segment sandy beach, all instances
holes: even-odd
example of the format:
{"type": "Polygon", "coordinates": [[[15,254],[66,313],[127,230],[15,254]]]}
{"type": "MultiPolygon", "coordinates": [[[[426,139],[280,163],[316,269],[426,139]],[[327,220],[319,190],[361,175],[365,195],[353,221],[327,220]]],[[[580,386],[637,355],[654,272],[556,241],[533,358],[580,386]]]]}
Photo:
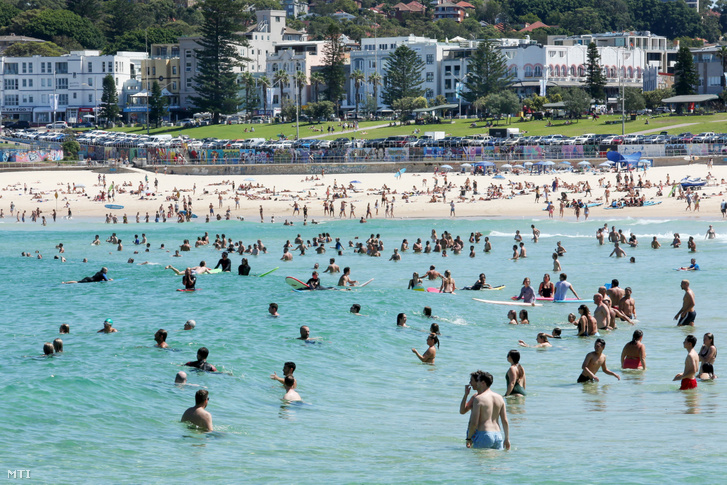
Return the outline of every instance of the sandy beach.
{"type": "MultiPolygon", "coordinates": [[[[556,172],[544,174],[504,174],[504,179],[490,176],[463,174],[457,168],[446,175],[446,182],[452,184],[445,201],[438,192],[436,202],[432,202],[435,177],[433,173],[406,173],[398,179],[391,173],[367,174],[328,174],[314,178],[304,175],[210,176],[176,175],[129,169],[128,173],[105,173],[106,188],[114,184],[116,191],[113,201],[93,199],[105,189],[98,173],[91,171],[33,171],[4,173],[0,193],[0,204],[6,224],[17,218],[10,216],[11,203],[30,221],[31,212],[37,208],[50,220],[50,214],[57,206],[59,219],[67,215],[69,204],[74,218],[102,218],[113,212],[120,221],[125,213],[132,224],[139,212],[142,222],[147,211],[152,221],[161,205],[167,210],[176,193],[192,198],[194,213],[203,221],[212,203],[215,218],[219,214],[224,218],[229,207],[231,219],[260,220],[259,209],[263,208],[264,222],[282,223],[287,219],[296,223],[303,222],[303,207],[308,206],[308,220],[325,220],[323,205],[328,193],[343,195],[342,188],[346,187],[346,198],[334,200],[337,219],[342,199],[346,201],[346,217],[350,217],[350,205],[355,206],[355,219],[365,216],[368,203],[374,217],[383,218],[385,210],[381,202],[382,187],[387,186],[387,200],[394,198],[394,218],[450,218],[450,201],[455,200],[455,217],[524,217],[547,218],[543,196],[535,203],[534,188],[525,188],[524,183],[550,186],[556,176],[559,180],[558,197],[566,190],[569,199],[576,198],[588,202],[605,202],[605,184],[611,183],[609,200],[626,196],[628,192],[616,191],[617,172],[556,172]],[[587,181],[593,190],[591,195],[563,188],[587,181]],[[460,188],[468,180],[478,184],[478,196],[469,191],[460,199],[460,188]],[[486,190],[494,185],[502,187],[502,198],[489,198],[486,190]],[[129,192],[147,184],[152,195],[142,197],[129,192]],[[123,209],[112,210],[105,208],[106,203],[120,205],[123,209]],[[293,205],[297,201],[301,210],[299,215],[293,215],[293,205]],[[247,188],[236,193],[232,190],[233,182],[238,189],[241,183],[247,188]],[[158,192],[154,188],[154,180],[158,180],[158,192]],[[379,204],[378,217],[375,210],[376,200],[379,204]],[[236,208],[236,195],[240,200],[236,208]]],[[[604,210],[605,205],[591,208],[590,218],[652,217],[657,218],[721,218],[720,205],[725,186],[722,180],[727,177],[727,166],[716,166],[709,170],[703,161],[690,165],[658,167],[632,173],[636,185],[640,177],[654,186],[638,191],[648,199],[662,204],[645,207],[629,207],[618,210],[604,210]],[[672,183],[686,176],[705,177],[711,174],[709,183],[700,189],[700,212],[687,211],[685,200],[667,196],[672,187],[666,187],[667,175],[672,183]],[[663,196],[657,196],[659,182],[664,183],[663,196]]],[[[575,211],[566,208],[564,220],[575,219],[575,211]]],[[[445,181],[445,176],[441,173],[436,176],[440,190],[445,181]]],[[[559,218],[557,203],[554,218],[559,218]]]]}

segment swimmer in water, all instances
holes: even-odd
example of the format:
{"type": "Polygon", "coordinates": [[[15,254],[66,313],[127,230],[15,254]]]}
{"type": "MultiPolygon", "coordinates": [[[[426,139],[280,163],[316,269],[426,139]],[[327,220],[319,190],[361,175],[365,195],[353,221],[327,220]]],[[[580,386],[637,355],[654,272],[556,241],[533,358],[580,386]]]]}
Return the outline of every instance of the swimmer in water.
{"type": "Polygon", "coordinates": [[[211,414],[206,409],[209,402],[209,395],[208,391],[204,389],[199,389],[195,395],[195,406],[188,408],[184,413],[181,419],[181,422],[189,423],[207,432],[213,431],[213,426],[211,414]]]}
{"type": "Polygon", "coordinates": [[[361,305],[359,304],[353,304],[350,308],[350,313],[351,313],[357,316],[363,316],[360,312],[361,309],[361,305]]]}
{"type": "Polygon", "coordinates": [[[417,272],[414,272],[412,278],[411,280],[410,278],[409,284],[407,289],[412,289],[421,288],[422,286],[422,281],[417,272]]]}
{"type": "Polygon", "coordinates": [[[427,338],[427,342],[428,348],[424,354],[420,354],[415,348],[412,348],[412,352],[418,357],[421,362],[426,363],[434,364],[437,349],[433,346],[436,345],[438,349],[439,345],[439,339],[435,333],[430,333],[427,338]]]}
{"type": "Polygon", "coordinates": [[[114,280],[108,277],[108,268],[102,267],[100,271],[90,277],[86,277],[81,280],[75,281],[71,281],[61,282],[64,284],[87,283],[94,282],[110,281],[114,280]]]}
{"type": "Polygon", "coordinates": [[[544,333],[540,332],[536,337],[537,345],[529,345],[522,340],[519,340],[518,343],[520,346],[525,347],[539,348],[543,349],[553,347],[548,340],[548,336],[544,333]]]}
{"type": "Polygon", "coordinates": [[[606,364],[606,356],[602,354],[606,344],[602,338],[598,338],[594,344],[594,351],[588,353],[586,356],[582,365],[582,371],[577,380],[578,383],[592,382],[596,382],[600,381],[596,374],[600,368],[606,374],[615,377],[620,381],[620,376],[616,373],[609,370],[606,364]]]}
{"type": "MultiPolygon", "coordinates": [[[[293,373],[294,374],[296,368],[296,364],[291,361],[284,363],[283,372],[283,376],[279,377],[275,372],[271,374],[270,378],[279,382],[283,384],[286,378],[290,377],[294,379],[293,373]]],[[[295,382],[293,387],[297,387],[297,382],[295,382]]]]}
{"type": "Polygon", "coordinates": [[[110,319],[106,319],[104,322],[104,327],[96,333],[113,333],[117,332],[117,329],[113,328],[113,321],[110,319]]]}
{"type": "Polygon", "coordinates": [[[291,402],[296,401],[302,401],[302,399],[295,389],[296,385],[296,379],[291,375],[285,377],[284,382],[284,387],[286,392],[284,396],[283,395],[283,400],[291,402]]]}
{"type": "Polygon", "coordinates": [[[278,317],[280,316],[278,312],[278,304],[273,302],[269,304],[268,313],[273,317],[278,317]]]}
{"type": "Polygon", "coordinates": [[[159,329],[155,334],[154,338],[157,343],[154,347],[163,348],[169,348],[168,344],[166,342],[167,336],[167,332],[163,329],[159,329]]]}
{"type": "Polygon", "coordinates": [[[216,367],[208,363],[206,360],[209,354],[209,350],[205,347],[200,347],[197,352],[197,360],[188,362],[183,365],[196,368],[200,370],[211,372],[217,372],[216,367]]]}
{"type": "Polygon", "coordinates": [[[195,320],[189,319],[184,325],[183,330],[192,330],[195,328],[196,324],[195,320]]]}
{"type": "Polygon", "coordinates": [[[644,370],[646,369],[645,358],[645,348],[642,342],[643,332],[637,329],[633,333],[632,340],[625,345],[622,351],[621,358],[621,365],[622,369],[633,369],[644,370]]]}

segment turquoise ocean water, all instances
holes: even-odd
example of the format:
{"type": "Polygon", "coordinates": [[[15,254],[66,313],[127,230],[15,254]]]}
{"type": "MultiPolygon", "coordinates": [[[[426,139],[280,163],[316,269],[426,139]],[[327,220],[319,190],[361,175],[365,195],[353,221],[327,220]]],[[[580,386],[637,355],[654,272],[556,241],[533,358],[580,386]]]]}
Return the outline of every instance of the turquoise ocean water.
{"type": "MultiPolygon", "coordinates": [[[[0,272],[4,275],[0,351],[5,359],[0,385],[6,403],[0,444],[6,469],[30,469],[32,479],[42,483],[312,483],[401,483],[482,481],[500,483],[719,483],[726,463],[721,446],[727,437],[724,415],[725,372],[719,355],[714,370],[723,377],[681,393],[672,379],[684,366],[683,336],[693,331],[701,343],[704,332],[714,332],[718,349],[725,339],[723,310],[727,225],[720,220],[594,220],[582,223],[539,220],[374,220],[365,225],[343,220],[304,227],[225,221],[212,223],[107,225],[91,220],[62,221],[48,225],[0,223],[0,272]],[[507,326],[507,307],[474,302],[471,297],[504,300],[518,293],[523,277],[530,276],[535,287],[552,267],[550,256],[558,240],[567,248],[562,267],[581,297],[590,297],[598,287],[614,278],[633,289],[647,353],[647,372],[621,372],[618,357],[633,330],[626,324],[605,337],[609,368],[622,374],[622,381],[599,373],[600,384],[575,384],[585,354],[592,349],[593,339],[578,339],[564,321],[577,304],[551,304],[529,309],[531,326],[507,326]],[[468,417],[458,415],[459,403],[470,372],[481,368],[495,375],[494,391],[505,392],[506,353],[522,339],[534,345],[536,333],[562,326],[566,337],[545,352],[520,348],[527,377],[528,397],[508,400],[512,448],[510,452],[467,450],[463,444],[468,417]],[[308,240],[323,231],[346,242],[380,232],[386,247],[381,259],[347,253],[337,258],[338,265],[351,267],[354,280],[376,279],[365,288],[349,292],[293,292],[284,282],[285,275],[307,280],[316,261],[324,268],[334,254],[297,256],[289,264],[279,261],[283,243],[300,233],[308,240]],[[248,258],[255,274],[281,266],[264,279],[226,274],[198,276],[197,293],[178,293],[182,278],[162,269],[170,263],[182,269],[203,259],[214,265],[220,254],[211,247],[195,249],[178,259],[159,249],[161,242],[171,249],[208,231],[247,243],[262,239],[270,253],[248,258]],[[405,253],[399,263],[387,259],[403,239],[427,238],[432,228],[466,238],[475,230],[490,236],[495,250],[486,256],[478,243],[476,258],[405,253]],[[193,404],[197,386],[176,387],[173,377],[202,345],[222,374],[189,373],[189,383],[208,388],[215,432],[203,435],[178,422],[184,410],[193,404]],[[406,291],[413,270],[423,274],[430,265],[451,270],[459,287],[472,284],[483,270],[489,283],[507,285],[506,290],[445,295],[406,291]],[[626,251],[638,261],[608,259],[611,246],[598,247],[594,231],[605,222],[637,235],[642,246],[626,251]],[[425,304],[434,308],[443,335],[435,366],[420,364],[410,348],[423,352],[429,323],[420,314],[425,304]],[[688,275],[697,298],[697,328],[676,328],[672,318],[681,305],[680,279],[688,275]],[[284,405],[282,387],[268,377],[288,360],[294,361],[303,404],[284,405]],[[532,222],[543,231],[539,244],[527,243],[528,259],[509,262],[515,229],[529,237],[532,222]],[[56,339],[61,322],[71,326],[63,355],[41,359],[43,342],[56,339]],[[105,284],[63,285],[59,282],[91,275],[105,264],[116,281],[105,284]],[[676,272],[692,257],[685,248],[688,235],[697,236],[699,273],[676,272]],[[104,240],[114,231],[126,242],[121,254],[112,245],[89,246],[96,233],[104,240]],[[153,251],[133,256],[132,235],[146,233],[153,251]],[[153,335],[159,327],[168,330],[170,350],[154,349],[153,335]],[[322,341],[310,345],[294,339],[303,323],[322,341]],[[113,318],[118,334],[96,334],[105,318],[113,318]],[[52,260],[58,242],[65,244],[67,263],[52,260]],[[682,234],[683,249],[668,248],[673,231],[682,234]],[[396,329],[396,314],[406,312],[410,329],[396,329]],[[269,318],[266,307],[273,301],[280,305],[281,318],[269,318]],[[709,223],[716,224],[717,240],[703,241],[709,223]],[[348,314],[351,303],[361,303],[364,318],[348,314]],[[20,252],[40,250],[45,259],[21,258],[20,252]],[[660,251],[647,248],[653,234],[663,243],[660,251]],[[190,317],[198,323],[194,331],[180,330],[190,317]],[[126,264],[129,257],[156,265],[126,264]]],[[[334,285],[338,277],[322,275],[323,284],[334,285]]],[[[235,270],[241,256],[232,257],[235,270]]]]}

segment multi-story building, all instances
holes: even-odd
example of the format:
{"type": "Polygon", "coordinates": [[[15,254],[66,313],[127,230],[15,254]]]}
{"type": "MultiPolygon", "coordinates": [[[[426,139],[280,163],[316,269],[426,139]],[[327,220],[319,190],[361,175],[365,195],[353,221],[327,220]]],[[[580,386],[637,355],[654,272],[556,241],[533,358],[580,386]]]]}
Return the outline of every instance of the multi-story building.
{"type": "Polygon", "coordinates": [[[727,59],[722,59],[717,55],[720,51],[720,46],[713,46],[702,48],[690,49],[693,55],[695,66],[700,78],[700,82],[697,88],[697,94],[720,94],[726,87],[725,81],[726,79],[724,65],[727,64],[727,59]]]}
{"type": "Polygon", "coordinates": [[[115,79],[117,92],[120,96],[120,105],[124,103],[122,95],[127,84],[135,82],[140,73],[141,65],[147,54],[140,52],[119,52],[115,55],[101,55],[99,51],[87,50],[83,51],[73,51],[69,54],[56,57],[0,57],[0,70],[3,74],[0,86],[0,108],[3,118],[28,121],[32,123],[48,123],[52,121],[66,121],[70,123],[77,123],[87,119],[93,119],[99,108],[103,91],[103,79],[110,74],[115,79]]]}
{"type": "MultiPolygon", "coordinates": [[[[287,73],[289,80],[283,89],[284,98],[296,100],[298,96],[298,91],[295,81],[295,74],[300,71],[306,75],[306,85],[302,85],[300,105],[305,105],[312,100],[312,91],[310,85],[310,77],[312,68],[323,65],[325,41],[308,41],[306,42],[284,42],[276,45],[273,52],[267,56],[267,69],[266,76],[273,82],[278,71],[283,71],[287,73]]],[[[262,93],[272,100],[267,109],[275,110],[281,108],[282,102],[280,98],[280,85],[271,86],[271,96],[266,93],[262,93]]]]}
{"type": "Polygon", "coordinates": [[[307,15],[309,12],[309,6],[306,0],[282,0],[282,6],[285,10],[288,17],[293,18],[301,17],[307,15]]]}
{"type": "Polygon", "coordinates": [[[151,44],[150,58],[142,62],[140,92],[134,97],[139,101],[135,103],[127,103],[126,108],[127,112],[139,113],[139,106],[146,102],[146,95],[151,95],[152,87],[155,80],[162,90],[162,95],[166,97],[168,102],[167,107],[170,114],[169,118],[174,121],[178,118],[180,107],[179,95],[181,82],[180,69],[180,49],[179,44],[151,44]]]}
{"type": "Polygon", "coordinates": [[[592,42],[598,47],[615,47],[629,50],[634,49],[641,49],[645,54],[645,68],[650,67],[664,73],[673,73],[676,60],[677,50],[666,37],[652,34],[648,31],[626,31],[624,32],[617,32],[590,34],[576,36],[554,35],[548,36],[547,44],[559,46],[588,45],[592,42]]]}
{"type": "MultiPolygon", "coordinates": [[[[239,52],[246,60],[241,66],[235,68],[235,72],[250,72],[257,76],[266,72],[266,57],[274,50],[274,46],[283,41],[286,31],[286,12],[282,10],[262,10],[255,12],[256,22],[248,28],[244,35],[247,40],[247,46],[237,46],[239,52]]],[[[179,97],[181,109],[189,110],[194,107],[190,97],[196,96],[196,88],[193,80],[198,71],[195,50],[200,48],[198,41],[201,37],[184,37],[179,39],[180,65],[180,86],[179,97]]]]}

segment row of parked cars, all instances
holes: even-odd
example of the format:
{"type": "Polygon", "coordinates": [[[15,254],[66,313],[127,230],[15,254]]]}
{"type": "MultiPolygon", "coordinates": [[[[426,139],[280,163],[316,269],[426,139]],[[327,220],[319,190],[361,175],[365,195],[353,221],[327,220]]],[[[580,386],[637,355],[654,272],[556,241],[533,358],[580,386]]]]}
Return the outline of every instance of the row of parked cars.
{"type": "MultiPolygon", "coordinates": [[[[151,135],[94,130],[77,134],[76,139],[80,144],[110,147],[176,148],[186,147],[191,150],[216,149],[238,149],[271,150],[296,148],[312,150],[329,149],[368,148],[380,149],[395,147],[441,147],[446,148],[479,146],[586,145],[655,144],[675,144],[698,143],[727,144],[727,135],[710,132],[696,134],[686,133],[675,135],[662,134],[644,135],[588,134],[575,137],[567,137],[562,135],[530,136],[499,138],[486,135],[472,135],[461,137],[450,136],[436,139],[431,136],[402,135],[371,139],[338,138],[333,140],[309,139],[269,141],[264,138],[249,138],[242,140],[223,140],[214,138],[194,139],[184,135],[175,137],[171,135],[151,135]]],[[[70,135],[54,131],[21,130],[8,130],[6,136],[19,140],[62,143],[70,135]]]]}

